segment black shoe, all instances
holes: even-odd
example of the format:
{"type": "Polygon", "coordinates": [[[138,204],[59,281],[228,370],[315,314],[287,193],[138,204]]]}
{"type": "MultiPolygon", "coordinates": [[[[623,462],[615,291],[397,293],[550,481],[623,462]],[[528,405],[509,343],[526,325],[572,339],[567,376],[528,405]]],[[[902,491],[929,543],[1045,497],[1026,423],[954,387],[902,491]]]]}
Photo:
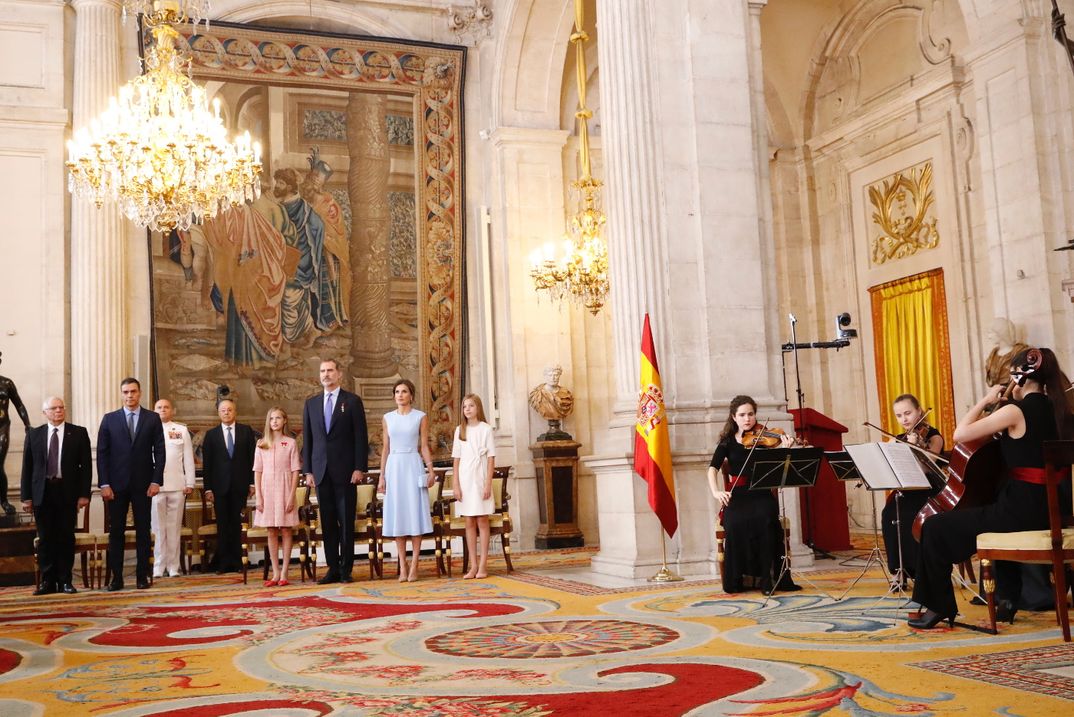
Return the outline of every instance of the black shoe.
{"type": "Polygon", "coordinates": [[[106,588],[105,587],[106,591],[112,592],[121,591],[124,589],[124,585],[122,581],[113,580],[106,588]]]}
{"type": "Polygon", "coordinates": [[[907,619],[907,624],[910,628],[925,630],[931,629],[935,627],[941,622],[947,620],[950,627],[953,627],[954,621],[954,616],[946,617],[928,608],[920,617],[907,619]]]}
{"type": "Polygon", "coordinates": [[[32,594],[35,596],[41,596],[56,593],[57,591],[57,587],[55,583],[49,582],[41,582],[32,594]]]}
{"type": "Polygon", "coordinates": [[[140,590],[148,589],[150,586],[150,581],[146,578],[139,578],[136,583],[136,588],[140,590]]]}
{"type": "Polygon", "coordinates": [[[66,594],[77,594],[77,590],[70,582],[66,582],[60,586],[59,590],[66,594]]]}
{"type": "Polygon", "coordinates": [[[1009,600],[1001,600],[997,602],[995,614],[997,622],[1005,622],[1009,624],[1013,624],[1015,615],[1019,609],[1009,600]]]}
{"type": "Polygon", "coordinates": [[[352,583],[353,581],[351,574],[345,573],[340,576],[339,581],[341,583],[352,583]]]}
{"type": "Polygon", "coordinates": [[[788,574],[783,576],[778,582],[775,589],[777,591],[786,592],[801,591],[802,587],[794,583],[788,574]]]}
{"type": "Polygon", "coordinates": [[[317,585],[322,585],[334,583],[340,581],[340,577],[337,573],[329,572],[317,581],[317,585]]]}

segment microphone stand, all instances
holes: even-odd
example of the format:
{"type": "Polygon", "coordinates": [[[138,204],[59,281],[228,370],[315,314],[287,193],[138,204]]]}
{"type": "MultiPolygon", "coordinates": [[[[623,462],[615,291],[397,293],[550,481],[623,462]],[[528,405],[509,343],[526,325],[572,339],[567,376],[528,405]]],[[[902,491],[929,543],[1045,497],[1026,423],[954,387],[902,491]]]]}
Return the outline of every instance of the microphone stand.
{"type": "MultiPolygon", "coordinates": [[[[798,352],[799,348],[807,349],[812,348],[841,348],[849,346],[849,339],[843,338],[828,342],[797,343],[796,330],[797,319],[792,312],[789,316],[791,328],[791,342],[781,346],[781,354],[793,352],[795,371],[797,407],[799,411],[798,422],[804,423],[804,393],[802,389],[798,352]]],[[[802,496],[805,503],[806,521],[809,531],[808,540],[803,544],[813,552],[814,557],[821,557],[834,560],[836,556],[829,552],[817,547],[814,540],[815,528],[815,520],[812,497],[810,491],[803,491],[802,496]]],[[[795,425],[796,435],[800,426],[795,425]]],[[[786,393],[786,380],[784,374],[785,391],[786,393]]],[[[785,394],[785,399],[790,399],[785,394]]]]}

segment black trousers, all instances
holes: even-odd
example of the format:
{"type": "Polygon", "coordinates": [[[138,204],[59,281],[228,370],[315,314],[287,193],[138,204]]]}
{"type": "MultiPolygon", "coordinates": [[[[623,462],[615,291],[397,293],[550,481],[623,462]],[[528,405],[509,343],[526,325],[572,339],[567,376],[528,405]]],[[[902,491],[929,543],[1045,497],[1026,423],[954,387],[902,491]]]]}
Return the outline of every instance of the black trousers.
{"type": "Polygon", "coordinates": [[[34,508],[34,514],[39,541],[38,560],[42,583],[71,584],[74,553],[74,531],[77,514],[77,499],[71,500],[65,497],[63,483],[50,481],[45,484],[44,494],[42,503],[34,508]]]}
{"type": "Polygon", "coordinates": [[[214,492],[214,505],[217,527],[216,566],[218,570],[242,570],[242,520],[248,497],[248,490],[230,490],[223,493],[214,492]]]}
{"type": "Polygon", "coordinates": [[[316,487],[317,492],[325,557],[328,573],[349,576],[352,570],[354,559],[354,529],[356,514],[356,486],[349,482],[350,475],[345,481],[333,480],[331,475],[326,475],[316,487]]]}
{"type": "Polygon", "coordinates": [[[925,504],[932,493],[926,490],[902,492],[897,501],[893,494],[881,512],[881,529],[884,541],[888,570],[893,576],[900,567],[899,554],[901,543],[902,567],[910,577],[915,576],[919,552],[919,544],[912,534],[912,526],[917,514],[925,504]]]}
{"type": "MultiPolygon", "coordinates": [[[[984,507],[956,510],[931,517],[923,525],[921,547],[917,567],[913,595],[914,601],[946,617],[956,615],[958,611],[951,579],[952,567],[970,558],[976,551],[976,539],[979,534],[991,532],[1009,532],[1046,529],[1048,525],[1047,502],[1044,486],[1009,478],[1000,488],[995,502],[984,507]]],[[[996,600],[1011,600],[1016,606],[1022,590],[1020,564],[1007,561],[995,561],[996,600]]]]}
{"type": "Polygon", "coordinates": [[[147,494],[148,487],[132,487],[122,490],[114,490],[114,499],[109,501],[107,506],[110,524],[107,564],[114,581],[123,582],[126,521],[129,508],[133,510],[136,538],[136,575],[138,580],[148,580],[151,572],[150,566],[151,544],[151,500],[147,494]]]}

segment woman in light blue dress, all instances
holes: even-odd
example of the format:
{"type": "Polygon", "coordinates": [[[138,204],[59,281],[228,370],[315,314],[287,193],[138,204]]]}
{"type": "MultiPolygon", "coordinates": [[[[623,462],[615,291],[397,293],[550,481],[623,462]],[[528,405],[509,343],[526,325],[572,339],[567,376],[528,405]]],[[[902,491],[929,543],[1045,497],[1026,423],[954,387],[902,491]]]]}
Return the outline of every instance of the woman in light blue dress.
{"type": "Polygon", "coordinates": [[[428,421],[425,413],[412,407],[416,388],[410,380],[402,379],[395,383],[393,390],[397,410],[385,415],[383,421],[383,448],[381,452],[379,491],[384,494],[383,533],[384,537],[394,537],[399,558],[399,582],[417,580],[422,534],[432,533],[432,527],[428,491],[435,479],[431,454],[428,444],[428,421]],[[412,556],[408,567],[406,556],[406,540],[410,537],[412,556]]]}

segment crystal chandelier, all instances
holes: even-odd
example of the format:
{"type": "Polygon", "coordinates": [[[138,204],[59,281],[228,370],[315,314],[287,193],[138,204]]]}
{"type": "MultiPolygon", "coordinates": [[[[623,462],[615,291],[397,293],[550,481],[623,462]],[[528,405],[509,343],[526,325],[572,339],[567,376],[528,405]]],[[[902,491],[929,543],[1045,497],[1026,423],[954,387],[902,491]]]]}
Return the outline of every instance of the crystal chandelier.
{"type": "Polygon", "coordinates": [[[557,258],[556,245],[550,242],[530,255],[530,275],[538,292],[545,292],[557,302],[567,298],[580,303],[595,316],[603,308],[609,289],[607,247],[600,234],[606,220],[600,206],[600,189],[603,183],[592,176],[588,136],[588,121],[593,115],[586,105],[586,66],[583,43],[589,38],[583,29],[584,21],[583,0],[575,0],[575,27],[570,39],[575,48],[578,95],[578,108],[575,115],[578,120],[580,155],[580,177],[570,185],[580,210],[568,219],[569,234],[563,241],[563,254],[557,258]]]}
{"type": "Polygon", "coordinates": [[[260,146],[246,133],[234,142],[230,141],[219,113],[219,99],[210,111],[204,89],[195,84],[184,71],[188,65],[175,50],[179,35],[171,24],[205,19],[208,9],[208,0],[123,0],[123,11],[141,14],[154,39],[145,56],[145,73],[122,87],[104,112],[87,127],[77,130],[68,144],[69,191],[78,196],[93,201],[99,209],[104,201],[116,202],[123,213],[135,223],[163,233],[173,228],[185,229],[236,204],[255,199],[260,193],[260,146]]]}

